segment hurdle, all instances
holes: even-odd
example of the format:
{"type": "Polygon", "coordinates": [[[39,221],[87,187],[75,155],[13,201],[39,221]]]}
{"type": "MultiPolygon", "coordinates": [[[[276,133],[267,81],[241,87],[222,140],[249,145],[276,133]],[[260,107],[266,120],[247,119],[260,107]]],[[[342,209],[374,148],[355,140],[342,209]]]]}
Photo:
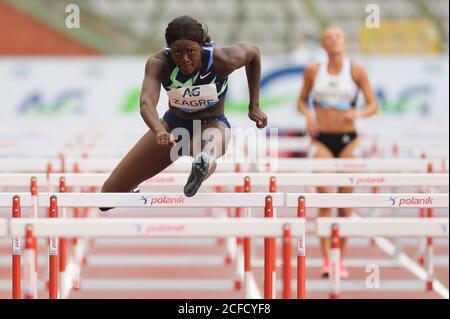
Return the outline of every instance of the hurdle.
{"type": "MultiPolygon", "coordinates": [[[[427,174],[421,173],[307,173],[236,173],[232,174],[222,173],[215,173],[201,185],[208,186],[242,186],[246,177],[249,177],[253,186],[269,186],[271,178],[275,178],[277,186],[353,186],[362,187],[366,186],[370,187],[391,186],[426,186],[449,187],[449,175],[440,173],[427,174]]],[[[0,186],[16,187],[26,187],[30,185],[30,178],[35,177],[38,185],[42,186],[59,187],[61,176],[65,179],[66,185],[69,187],[101,186],[108,177],[108,173],[52,173],[48,174],[16,173],[0,174],[0,186]]],[[[161,173],[138,185],[143,189],[150,188],[156,186],[183,186],[187,179],[188,173],[161,173]]]]}
{"type": "MultiPolygon", "coordinates": [[[[31,295],[34,290],[33,283],[31,282],[33,278],[32,274],[34,271],[34,259],[32,248],[32,243],[26,243],[24,254],[25,260],[22,261],[28,265],[27,272],[22,273],[21,267],[22,259],[22,243],[21,236],[13,235],[11,247],[12,247],[12,299],[18,299],[22,297],[22,290],[27,295],[31,295]],[[22,275],[24,278],[24,284],[22,287],[21,280],[22,275]]],[[[32,207],[32,198],[31,193],[26,193],[21,196],[14,194],[0,193],[0,207],[12,207],[12,220],[19,220],[21,217],[21,209],[24,207],[32,207]]],[[[0,222],[0,232],[4,238],[8,230],[8,224],[4,222],[0,222]]]]}
{"type": "MultiPolygon", "coordinates": [[[[245,180],[248,184],[244,189],[249,189],[250,185],[257,186],[269,186],[271,193],[277,186],[319,186],[323,185],[340,186],[376,187],[383,186],[448,186],[448,174],[396,173],[319,173],[315,174],[307,173],[236,173],[232,174],[216,173],[202,184],[206,187],[214,186],[219,187],[227,186],[240,187],[245,180]]],[[[63,179],[68,187],[101,186],[109,175],[104,173],[52,173],[48,175],[37,175],[42,182],[46,181],[49,187],[58,187],[63,179]]],[[[188,174],[180,173],[162,173],[140,184],[141,191],[150,190],[163,186],[181,187],[185,184],[188,174]]],[[[236,289],[240,289],[242,281],[249,283],[245,278],[246,267],[242,262],[249,263],[249,245],[250,239],[244,239],[243,259],[240,254],[242,250],[242,239],[237,237],[237,245],[235,257],[237,264],[235,285],[236,289]]],[[[0,174],[0,186],[9,184],[25,186],[29,183],[26,178],[27,174],[0,174]]],[[[275,265],[273,265],[273,282],[276,282],[275,265]]],[[[246,208],[244,215],[250,217],[250,208],[246,208]]],[[[240,209],[236,208],[237,217],[240,209]]],[[[271,295],[275,296],[275,289],[271,295]]],[[[78,255],[78,259],[80,259],[80,252],[78,255]]],[[[275,251],[275,246],[271,250],[275,251]]]]}
{"type": "Polygon", "coordinates": [[[449,208],[449,194],[425,194],[421,193],[415,194],[393,193],[395,194],[354,194],[348,193],[344,194],[322,193],[306,193],[301,194],[293,193],[288,193],[286,196],[286,207],[297,207],[296,198],[299,196],[305,196],[306,204],[306,208],[334,208],[338,207],[345,208],[396,208],[400,207],[405,208],[431,207],[438,208],[449,208]]]}
{"type": "Polygon", "coordinates": [[[278,172],[340,172],[355,173],[359,172],[372,173],[382,173],[417,172],[426,173],[430,163],[435,167],[443,167],[443,171],[448,172],[448,158],[426,159],[405,159],[397,158],[393,159],[381,158],[376,158],[332,159],[324,159],[320,158],[314,159],[307,158],[303,159],[287,158],[285,159],[269,159],[259,162],[260,165],[269,165],[272,170],[278,172]]]}
{"type": "MultiPolygon", "coordinates": [[[[229,172],[234,171],[236,164],[240,164],[243,172],[247,172],[255,169],[260,172],[266,172],[268,167],[271,171],[282,172],[342,172],[387,173],[410,172],[423,173],[427,172],[428,163],[431,163],[435,168],[442,167],[441,172],[448,172],[449,164],[448,158],[410,159],[395,158],[391,159],[381,158],[331,159],[287,158],[276,159],[266,158],[257,159],[256,163],[244,158],[230,159],[219,158],[217,161],[217,172],[229,172]]],[[[12,157],[8,158],[0,159],[0,172],[6,173],[11,172],[25,172],[42,173],[46,172],[49,163],[55,168],[61,168],[61,158],[57,157],[48,157],[29,159],[12,157]]],[[[119,162],[122,158],[93,158],[65,157],[65,167],[72,167],[76,162],[79,166],[81,172],[110,172],[119,162]]],[[[182,157],[175,162],[164,171],[167,172],[185,172],[191,169],[192,158],[188,157],[182,157]]]]}
{"type": "MultiPolygon", "coordinates": [[[[70,285],[58,285],[58,277],[55,259],[58,253],[58,237],[79,237],[86,236],[99,237],[104,236],[147,237],[161,237],[212,236],[216,237],[227,236],[261,237],[304,236],[304,226],[305,220],[300,218],[266,219],[254,219],[248,220],[230,219],[222,220],[203,218],[167,219],[156,218],[146,219],[67,219],[50,218],[52,219],[19,219],[9,220],[3,219],[0,223],[0,235],[5,236],[27,236],[26,227],[32,225],[33,236],[40,237],[49,237],[53,239],[50,246],[50,285],[49,298],[66,297],[70,291],[70,285]],[[290,232],[284,231],[289,223],[290,232]]],[[[268,210],[284,205],[284,195],[279,193],[240,193],[200,194],[192,198],[185,198],[182,194],[132,193],[107,193],[101,194],[83,193],[40,193],[39,198],[40,207],[48,207],[53,212],[52,216],[56,216],[58,209],[64,207],[96,207],[105,206],[128,207],[263,207],[268,210]]],[[[12,206],[12,198],[24,196],[25,204],[29,198],[31,204],[30,194],[9,194],[3,193],[0,197],[0,206],[12,206]]],[[[265,298],[271,298],[272,285],[271,276],[264,279],[265,293],[265,298]]],[[[267,270],[271,270],[272,261],[268,259],[267,270]]],[[[271,257],[270,250],[265,252],[271,257]]],[[[28,228],[28,236],[30,236],[30,228],[28,228]]]]}
{"type": "MultiPolygon", "coordinates": [[[[340,292],[339,261],[340,257],[338,241],[339,236],[349,237],[353,236],[366,237],[405,237],[409,236],[416,237],[425,236],[430,237],[449,237],[449,218],[435,218],[431,219],[415,218],[318,218],[316,224],[316,232],[318,236],[332,236],[330,257],[332,257],[330,271],[330,298],[338,298],[340,292]]],[[[449,194],[324,194],[303,194],[287,193],[286,198],[286,207],[300,207],[296,200],[300,196],[304,196],[305,200],[304,208],[336,207],[363,208],[415,208],[419,207],[432,208],[449,208],[449,194]]],[[[427,290],[433,287],[429,282],[439,285],[437,281],[433,281],[432,251],[427,253],[428,262],[427,273],[425,277],[427,290]]]]}
{"type": "MultiPolygon", "coordinates": [[[[427,185],[440,186],[448,186],[448,174],[426,174],[416,173],[410,174],[402,173],[398,174],[388,173],[385,174],[339,173],[328,174],[324,173],[310,174],[306,173],[296,173],[292,174],[282,173],[268,174],[270,173],[236,173],[232,174],[216,173],[203,183],[204,187],[213,186],[231,186],[236,187],[236,192],[240,188],[244,181],[249,184],[246,188],[250,188],[250,184],[253,186],[264,186],[269,187],[270,191],[274,192],[277,186],[318,186],[322,185],[345,186],[360,186],[364,187],[385,186],[423,186],[427,185]]],[[[151,190],[155,187],[166,186],[182,187],[187,179],[188,175],[179,173],[162,173],[140,184],[141,190],[151,190]]],[[[74,185],[83,186],[87,184],[100,186],[107,177],[106,174],[88,174],[51,174],[49,180],[50,185],[56,184],[59,178],[65,176],[68,182],[74,185]]],[[[236,289],[240,289],[242,280],[245,282],[245,264],[250,263],[244,246],[244,265],[242,265],[241,250],[243,242],[241,238],[237,238],[236,259],[237,264],[235,285],[236,289]]],[[[267,244],[271,252],[276,256],[276,248],[273,242],[267,244]]],[[[272,267],[273,275],[273,282],[276,283],[276,268],[274,264],[272,267]]],[[[250,209],[246,208],[245,216],[250,217],[250,209]]],[[[236,208],[236,217],[240,217],[240,208],[236,208]]],[[[276,295],[276,286],[274,283],[272,296],[276,295]]],[[[247,240],[247,248],[250,244],[249,237],[247,240]]],[[[290,292],[285,292],[286,296],[290,292]]]]}
{"type": "MultiPolygon", "coordinates": [[[[346,172],[427,172],[428,163],[432,163],[433,167],[442,167],[448,173],[449,162],[448,159],[436,158],[438,159],[337,159],[308,159],[304,158],[300,159],[260,159],[256,162],[252,163],[245,159],[231,159],[219,158],[217,161],[217,172],[223,171],[227,172],[235,170],[236,163],[240,164],[243,172],[256,168],[260,172],[266,171],[267,167],[272,168],[276,168],[276,172],[323,172],[325,171],[346,172]]],[[[83,159],[78,161],[68,158],[67,162],[78,162],[80,166],[81,171],[99,171],[112,170],[120,159],[113,160],[83,159]]],[[[191,157],[185,157],[178,160],[165,171],[172,172],[180,171],[185,172],[190,170],[192,161],[191,157]]]]}
{"type": "MultiPolygon", "coordinates": [[[[223,173],[216,173],[201,184],[205,186],[238,186],[243,185],[245,178],[249,177],[253,186],[269,186],[271,178],[275,178],[277,186],[366,186],[370,187],[377,186],[436,186],[449,187],[449,174],[435,173],[437,174],[413,173],[315,173],[235,173],[231,174],[223,173]]],[[[54,173],[49,175],[48,182],[53,187],[57,186],[61,177],[65,178],[68,186],[101,186],[110,174],[102,173],[54,173]]],[[[141,188],[156,186],[183,186],[186,182],[189,173],[161,173],[140,184],[141,188]]],[[[0,185],[8,183],[8,179],[14,180],[14,174],[9,175],[5,175],[5,182],[3,182],[3,174],[0,174],[0,185]]],[[[26,185],[26,180],[24,177],[20,186],[26,185]]],[[[15,183],[18,187],[19,181],[15,181],[15,183]]],[[[22,179],[22,174],[18,176],[22,179]]]]}
{"type": "MultiPolygon", "coordinates": [[[[345,237],[363,237],[367,236],[382,237],[420,237],[425,236],[429,238],[438,237],[449,237],[449,222],[448,218],[435,218],[427,220],[420,218],[408,218],[404,220],[396,220],[392,218],[370,218],[370,220],[365,220],[349,218],[317,218],[317,234],[320,236],[331,236],[332,239],[331,244],[330,258],[331,262],[330,273],[330,299],[338,299],[340,295],[340,276],[339,271],[340,255],[339,240],[340,236],[345,237]]],[[[448,299],[449,297],[447,292],[442,293],[442,284],[433,279],[432,251],[428,251],[427,258],[428,265],[425,278],[426,284],[426,290],[431,290],[437,286],[439,294],[448,299]]],[[[407,256],[401,255],[399,259],[401,263],[407,256]]]]}

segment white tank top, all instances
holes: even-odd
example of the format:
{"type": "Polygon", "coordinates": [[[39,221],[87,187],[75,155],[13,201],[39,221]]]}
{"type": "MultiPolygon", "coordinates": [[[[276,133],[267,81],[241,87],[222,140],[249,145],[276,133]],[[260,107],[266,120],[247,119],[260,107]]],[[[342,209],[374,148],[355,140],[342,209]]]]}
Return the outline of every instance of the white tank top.
{"type": "Polygon", "coordinates": [[[312,92],[314,104],[324,108],[335,108],[345,110],[355,106],[358,93],[358,87],[354,81],[351,72],[351,63],[349,59],[345,58],[344,60],[342,69],[340,73],[335,75],[330,75],[327,70],[328,62],[320,63],[319,68],[315,77],[312,92]]]}

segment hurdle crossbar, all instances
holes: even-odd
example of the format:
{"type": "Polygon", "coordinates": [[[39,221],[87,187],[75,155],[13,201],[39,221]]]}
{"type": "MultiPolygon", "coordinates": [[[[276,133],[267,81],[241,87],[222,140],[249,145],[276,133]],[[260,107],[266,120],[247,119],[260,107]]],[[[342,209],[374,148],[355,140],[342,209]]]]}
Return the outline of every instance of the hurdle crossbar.
{"type": "Polygon", "coordinates": [[[58,202],[58,206],[63,207],[131,207],[135,208],[142,207],[265,207],[265,198],[269,195],[272,199],[273,205],[279,207],[284,205],[284,194],[280,193],[200,193],[193,197],[187,197],[181,193],[82,193],[39,193],[39,205],[46,207],[50,205],[50,196],[56,195],[58,202]]]}
{"type": "Polygon", "coordinates": [[[23,207],[30,207],[33,205],[32,201],[32,197],[31,193],[0,193],[0,207],[12,207],[13,199],[14,196],[17,195],[20,197],[20,206],[23,207]]]}
{"type": "Polygon", "coordinates": [[[321,217],[316,219],[316,232],[318,236],[325,237],[330,236],[332,224],[339,224],[339,236],[346,237],[423,237],[429,236],[432,237],[449,237],[449,218],[434,218],[430,219],[416,218],[368,218],[364,219],[358,218],[335,218],[321,217]]]}
{"type": "MultiPolygon", "coordinates": [[[[225,173],[215,173],[202,184],[206,186],[235,186],[243,184],[245,177],[250,177],[252,186],[264,186],[268,185],[270,178],[275,176],[278,186],[438,186],[449,187],[449,174],[407,173],[301,173],[235,173],[231,174],[225,173]]],[[[65,178],[66,186],[102,186],[105,181],[109,176],[109,173],[54,173],[48,174],[9,173],[5,174],[0,174],[0,186],[29,186],[31,176],[36,177],[38,185],[46,185],[54,187],[58,186],[61,178],[65,178]]],[[[161,173],[140,184],[141,188],[156,186],[184,186],[189,175],[186,173],[161,173]]]]}
{"type": "MultiPolygon", "coordinates": [[[[253,186],[264,186],[268,185],[270,178],[275,176],[278,186],[449,186],[449,174],[405,173],[394,174],[392,173],[369,173],[365,174],[361,173],[318,173],[314,174],[308,173],[246,173],[235,173],[231,174],[223,173],[215,173],[201,185],[208,186],[234,186],[243,184],[245,177],[249,177],[253,186]]],[[[58,186],[61,177],[64,177],[68,186],[101,186],[110,174],[96,173],[71,173],[63,174],[59,173],[49,174],[49,182],[50,186],[58,186]]],[[[184,186],[189,175],[185,173],[161,173],[140,184],[141,187],[150,186],[184,186]]],[[[0,186],[2,177],[0,174],[0,186]]]]}
{"type": "MultiPolygon", "coordinates": [[[[251,162],[247,159],[231,158],[218,158],[217,165],[217,171],[233,171],[237,163],[240,164],[243,170],[247,170],[256,167],[261,170],[269,166],[274,170],[278,172],[308,172],[312,171],[319,172],[390,172],[394,173],[403,172],[427,172],[429,162],[436,168],[443,168],[448,172],[449,164],[449,158],[412,159],[392,158],[388,159],[384,158],[375,158],[369,159],[365,158],[349,159],[316,159],[302,158],[290,159],[286,158],[276,159],[270,158],[264,159],[260,159],[256,162],[251,162]]],[[[44,172],[49,162],[55,167],[59,167],[60,163],[60,158],[56,157],[49,157],[47,158],[36,158],[32,159],[16,158],[12,158],[0,159],[0,172],[20,172],[24,171],[39,172],[44,172]]],[[[68,157],[64,159],[67,167],[71,167],[77,162],[82,172],[97,171],[111,171],[119,162],[121,158],[90,158],[68,157]]],[[[182,157],[164,171],[178,171],[185,172],[191,169],[192,158],[188,157],[182,157]]]]}
{"type": "Polygon", "coordinates": [[[291,225],[291,236],[302,234],[304,220],[297,218],[282,218],[270,220],[264,219],[258,219],[246,220],[242,219],[200,218],[180,218],[176,219],[166,218],[119,218],[79,219],[37,219],[23,218],[12,221],[5,219],[0,219],[0,236],[25,236],[26,225],[32,225],[35,236],[42,237],[54,236],[75,237],[220,237],[233,236],[262,237],[266,236],[279,237],[283,236],[283,229],[286,224],[291,225]]]}
{"type": "Polygon", "coordinates": [[[34,174],[28,173],[0,173],[0,186],[2,187],[29,186],[31,177],[35,177],[38,185],[47,185],[47,175],[43,173],[34,174]]]}
{"type": "Polygon", "coordinates": [[[399,193],[389,194],[345,194],[323,193],[319,194],[315,193],[286,193],[286,207],[297,207],[299,196],[305,196],[305,204],[307,208],[394,208],[418,208],[422,207],[445,208],[449,207],[449,194],[403,194],[399,193]]]}

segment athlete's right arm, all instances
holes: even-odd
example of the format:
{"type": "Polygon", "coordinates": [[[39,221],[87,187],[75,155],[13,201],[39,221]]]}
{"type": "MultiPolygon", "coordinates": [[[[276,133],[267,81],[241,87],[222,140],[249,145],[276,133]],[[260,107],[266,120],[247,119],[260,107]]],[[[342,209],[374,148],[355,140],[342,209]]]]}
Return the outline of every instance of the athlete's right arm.
{"type": "Polygon", "coordinates": [[[146,64],[144,80],[143,80],[140,99],[140,112],[143,119],[147,125],[156,135],[156,142],[161,145],[174,145],[175,143],[174,137],[168,132],[161,122],[157,110],[156,110],[160,94],[162,62],[160,58],[161,52],[159,52],[149,58],[146,64]]]}
{"type": "Polygon", "coordinates": [[[166,131],[160,120],[158,113],[156,109],[159,99],[161,83],[160,76],[161,65],[161,61],[155,56],[151,56],[148,60],[145,67],[145,74],[144,79],[142,85],[140,99],[140,113],[143,119],[147,125],[155,134],[159,131],[166,131]]]}
{"type": "Polygon", "coordinates": [[[313,84],[316,72],[317,72],[318,64],[310,64],[306,69],[304,75],[304,81],[300,96],[297,101],[297,110],[305,116],[307,121],[307,127],[308,133],[312,136],[316,136],[319,131],[318,125],[314,115],[309,111],[308,106],[308,100],[313,84]]]}

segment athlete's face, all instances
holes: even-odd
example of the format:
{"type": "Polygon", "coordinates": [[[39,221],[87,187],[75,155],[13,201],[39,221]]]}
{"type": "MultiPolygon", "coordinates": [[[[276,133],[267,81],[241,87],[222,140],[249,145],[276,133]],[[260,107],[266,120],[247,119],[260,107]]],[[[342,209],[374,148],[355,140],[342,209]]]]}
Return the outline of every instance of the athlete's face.
{"type": "Polygon", "coordinates": [[[197,71],[201,68],[202,54],[202,48],[199,43],[194,41],[181,39],[173,42],[170,47],[172,57],[176,65],[184,75],[189,75],[197,71]]]}
{"type": "Polygon", "coordinates": [[[331,27],[326,30],[323,34],[322,39],[322,46],[329,55],[332,54],[341,54],[345,52],[346,44],[345,37],[342,30],[339,28],[335,27],[331,27]]]}

